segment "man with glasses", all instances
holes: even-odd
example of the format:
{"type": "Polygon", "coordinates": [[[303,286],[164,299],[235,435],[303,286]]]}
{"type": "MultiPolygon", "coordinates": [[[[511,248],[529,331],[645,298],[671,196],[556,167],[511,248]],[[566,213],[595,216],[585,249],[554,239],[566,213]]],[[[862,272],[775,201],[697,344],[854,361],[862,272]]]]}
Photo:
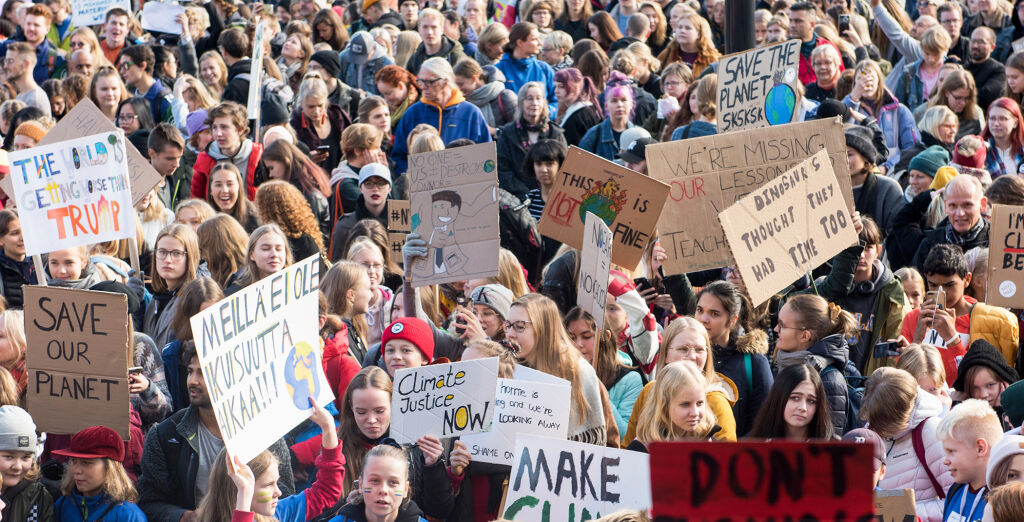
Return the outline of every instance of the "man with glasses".
{"type": "Polygon", "coordinates": [[[4,58],[10,45],[19,41],[28,44],[35,54],[36,58],[32,71],[33,79],[37,84],[41,84],[51,77],[59,77],[64,71],[66,64],[64,59],[57,50],[47,39],[47,33],[50,27],[52,16],[51,10],[40,4],[33,4],[26,9],[20,27],[21,31],[11,39],[0,43],[0,58],[4,58]]]}
{"type": "Polygon", "coordinates": [[[36,56],[34,50],[27,42],[14,42],[7,47],[7,54],[3,61],[3,69],[7,82],[14,86],[18,94],[16,99],[23,102],[28,106],[35,107],[41,110],[47,115],[51,115],[51,107],[48,97],[45,92],[34,80],[32,71],[36,63],[36,56]]]}
{"type": "Polygon", "coordinates": [[[70,35],[75,29],[70,15],[71,9],[71,4],[69,0],[45,0],[45,6],[50,9],[52,16],[52,22],[47,37],[50,43],[56,48],[65,52],[70,52],[70,35]]]}
{"type": "Polygon", "coordinates": [[[977,101],[982,110],[986,110],[991,102],[1002,96],[1006,81],[1005,66],[991,57],[996,47],[996,34],[991,28],[983,26],[975,29],[971,34],[969,44],[970,61],[965,64],[965,68],[974,78],[977,91],[977,101]]]}
{"type": "Polygon", "coordinates": [[[956,2],[947,2],[939,5],[936,10],[937,14],[936,17],[941,25],[945,28],[952,38],[952,43],[947,55],[954,56],[960,59],[962,63],[967,61],[969,57],[969,46],[967,38],[961,38],[961,32],[964,20],[964,11],[960,4],[956,2]]]}
{"type": "Polygon", "coordinates": [[[153,76],[155,59],[152,49],[145,45],[136,45],[123,49],[117,63],[119,71],[128,87],[132,90],[135,95],[143,96],[149,103],[154,118],[161,122],[173,122],[173,116],[170,92],[160,81],[153,76]]]}
{"type": "Polygon", "coordinates": [[[436,128],[445,145],[457,139],[465,138],[479,144],[492,141],[486,121],[478,108],[471,103],[467,102],[456,86],[453,68],[444,58],[435,57],[427,60],[423,63],[417,79],[417,84],[422,92],[422,99],[408,108],[395,129],[395,139],[392,157],[396,165],[396,174],[404,174],[407,168],[408,148],[406,141],[409,133],[417,124],[426,123],[436,128]]]}

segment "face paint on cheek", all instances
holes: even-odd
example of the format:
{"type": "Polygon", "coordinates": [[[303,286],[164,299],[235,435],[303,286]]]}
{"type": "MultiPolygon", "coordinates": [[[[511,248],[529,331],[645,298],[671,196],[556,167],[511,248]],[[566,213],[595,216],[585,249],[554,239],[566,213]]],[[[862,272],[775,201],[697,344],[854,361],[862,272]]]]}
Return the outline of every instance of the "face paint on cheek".
{"type": "Polygon", "coordinates": [[[403,496],[404,492],[404,490],[400,487],[396,487],[393,492],[393,496],[397,498],[399,498],[403,496]]]}
{"type": "Polygon", "coordinates": [[[363,493],[367,495],[372,494],[373,491],[372,488],[366,487],[368,488],[363,488],[363,493]]]}
{"type": "Polygon", "coordinates": [[[256,494],[255,500],[260,503],[269,503],[273,501],[273,495],[269,492],[263,491],[256,494]]]}

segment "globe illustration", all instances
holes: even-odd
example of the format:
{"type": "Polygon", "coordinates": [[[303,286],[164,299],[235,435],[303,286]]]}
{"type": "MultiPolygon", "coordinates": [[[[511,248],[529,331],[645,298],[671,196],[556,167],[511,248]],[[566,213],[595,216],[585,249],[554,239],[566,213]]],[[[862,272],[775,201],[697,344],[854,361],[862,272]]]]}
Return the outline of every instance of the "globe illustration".
{"type": "Polygon", "coordinates": [[[305,342],[300,342],[295,344],[289,353],[285,361],[284,372],[285,382],[293,403],[299,410],[306,410],[311,407],[308,399],[318,397],[320,389],[320,382],[316,376],[315,369],[320,363],[312,346],[305,342]]]}
{"type": "Polygon", "coordinates": [[[774,125],[790,123],[796,104],[796,96],[794,90],[790,85],[782,83],[777,83],[769,92],[765,99],[765,116],[770,125],[774,125]]]}

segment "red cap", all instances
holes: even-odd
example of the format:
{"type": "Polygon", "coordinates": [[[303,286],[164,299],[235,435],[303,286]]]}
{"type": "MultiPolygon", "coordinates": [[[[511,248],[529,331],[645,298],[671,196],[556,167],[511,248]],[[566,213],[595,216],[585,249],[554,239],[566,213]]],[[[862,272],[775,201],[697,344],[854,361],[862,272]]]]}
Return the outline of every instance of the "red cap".
{"type": "Polygon", "coordinates": [[[403,339],[413,344],[422,352],[428,363],[433,360],[434,350],[434,340],[432,328],[423,320],[416,318],[407,317],[398,319],[386,327],[383,332],[381,346],[381,353],[383,353],[384,349],[389,341],[393,339],[403,339]]]}
{"type": "Polygon", "coordinates": [[[55,450],[51,453],[70,457],[85,458],[108,458],[119,462],[123,462],[125,455],[124,443],[116,432],[109,428],[102,426],[95,426],[80,431],[71,438],[70,448],[65,450],[55,450]]]}
{"type": "MultiPolygon", "coordinates": [[[[978,136],[974,135],[973,137],[981,141],[982,145],[977,149],[973,156],[963,156],[958,153],[958,147],[954,146],[952,158],[952,163],[962,166],[980,169],[984,169],[987,153],[987,144],[978,136]]],[[[961,140],[967,137],[965,135],[961,140]]]]}

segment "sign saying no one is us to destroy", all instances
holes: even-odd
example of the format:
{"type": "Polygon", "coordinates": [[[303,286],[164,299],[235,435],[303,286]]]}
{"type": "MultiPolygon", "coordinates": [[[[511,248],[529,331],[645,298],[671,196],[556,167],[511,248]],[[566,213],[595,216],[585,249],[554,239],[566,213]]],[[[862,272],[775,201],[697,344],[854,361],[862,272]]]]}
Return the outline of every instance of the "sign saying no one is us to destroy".
{"type": "Polygon", "coordinates": [[[489,430],[495,410],[495,399],[497,382],[498,359],[488,358],[396,370],[392,396],[391,437],[400,443],[413,443],[422,436],[431,435],[441,438],[477,433],[489,430]]]}
{"type": "Polygon", "coordinates": [[[312,414],[309,398],[323,405],[333,400],[334,396],[324,374],[320,357],[318,318],[319,256],[312,256],[259,281],[213,305],[190,319],[206,386],[226,448],[246,463],[312,414]]]}
{"type": "Polygon", "coordinates": [[[718,133],[790,123],[795,119],[800,103],[797,89],[800,51],[800,41],[795,39],[719,58],[718,70],[717,123],[718,133]]]}
{"type": "Polygon", "coordinates": [[[117,431],[124,441],[129,439],[129,394],[127,377],[131,351],[126,296],[122,294],[52,287],[24,286],[25,331],[28,348],[26,353],[27,385],[27,405],[40,431],[56,433],[75,433],[87,427],[102,425],[117,431]]]}

